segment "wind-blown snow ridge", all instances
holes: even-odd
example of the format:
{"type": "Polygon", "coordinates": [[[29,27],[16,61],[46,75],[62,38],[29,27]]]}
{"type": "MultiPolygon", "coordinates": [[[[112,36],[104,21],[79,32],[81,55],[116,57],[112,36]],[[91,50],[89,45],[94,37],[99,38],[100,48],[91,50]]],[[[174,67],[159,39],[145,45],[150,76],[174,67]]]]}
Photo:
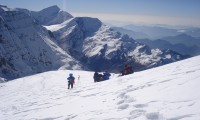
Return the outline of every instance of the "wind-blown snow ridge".
{"type": "Polygon", "coordinates": [[[18,120],[22,119],[27,120],[45,119],[58,120],[130,120],[200,120],[200,94],[198,94],[200,83],[200,56],[192,58],[152,69],[136,73],[122,77],[117,77],[117,75],[113,74],[110,80],[98,83],[93,83],[93,72],[79,71],[53,71],[31,76],[0,84],[0,99],[2,104],[0,104],[0,120],[11,120],[13,119],[18,120]],[[75,88],[70,90],[67,89],[67,83],[66,78],[69,73],[74,73],[75,77],[80,76],[80,80],[76,80],[75,88]]]}

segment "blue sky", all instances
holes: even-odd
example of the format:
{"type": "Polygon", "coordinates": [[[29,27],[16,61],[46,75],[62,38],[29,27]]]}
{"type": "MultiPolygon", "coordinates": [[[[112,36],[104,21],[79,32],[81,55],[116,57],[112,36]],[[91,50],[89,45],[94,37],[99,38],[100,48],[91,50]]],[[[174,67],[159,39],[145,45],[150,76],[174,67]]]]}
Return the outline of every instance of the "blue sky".
{"type": "Polygon", "coordinates": [[[84,16],[97,17],[103,21],[109,22],[115,24],[125,23],[130,24],[130,23],[151,24],[158,24],[181,25],[185,25],[200,26],[200,0],[0,0],[0,4],[8,5],[6,6],[13,8],[19,7],[37,11],[49,6],[54,5],[58,5],[62,9],[70,13],[74,16],[84,16]]]}

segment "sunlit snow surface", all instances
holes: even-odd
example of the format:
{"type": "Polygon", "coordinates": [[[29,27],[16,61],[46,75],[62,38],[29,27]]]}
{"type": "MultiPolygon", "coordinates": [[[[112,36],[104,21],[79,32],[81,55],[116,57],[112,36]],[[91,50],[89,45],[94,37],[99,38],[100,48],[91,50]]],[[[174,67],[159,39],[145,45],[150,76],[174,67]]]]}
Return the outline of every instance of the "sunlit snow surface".
{"type": "Polygon", "coordinates": [[[0,120],[200,120],[200,56],[198,56],[193,58],[152,69],[136,73],[122,77],[117,77],[118,75],[112,73],[112,78],[107,81],[96,83],[93,82],[93,72],[79,71],[70,71],[64,70],[48,72],[27,77],[0,84],[0,120]],[[67,90],[67,81],[66,79],[69,73],[74,73],[76,79],[76,83],[74,89],[67,90]],[[77,79],[78,75],[80,75],[80,80],[77,79]]]}

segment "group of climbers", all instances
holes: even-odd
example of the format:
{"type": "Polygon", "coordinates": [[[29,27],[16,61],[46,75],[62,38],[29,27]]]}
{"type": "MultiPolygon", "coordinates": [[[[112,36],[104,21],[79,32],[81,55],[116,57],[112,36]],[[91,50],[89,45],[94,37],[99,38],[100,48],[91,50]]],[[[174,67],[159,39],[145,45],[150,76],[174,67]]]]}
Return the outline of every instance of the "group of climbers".
{"type": "MultiPolygon", "coordinates": [[[[107,80],[110,78],[111,74],[106,71],[107,72],[105,72],[102,74],[101,74],[97,72],[95,72],[93,77],[94,81],[95,82],[99,82],[107,80]]],[[[132,74],[134,72],[132,66],[131,66],[127,64],[126,64],[124,68],[121,72],[121,76],[128,75],[128,74],[132,74]]],[[[70,73],[68,79],[67,77],[68,83],[68,89],[70,89],[70,87],[73,88],[73,86],[75,83],[75,78],[72,73],[70,73]]],[[[78,77],[78,81],[80,78],[80,74],[78,77]]]]}
{"type": "Polygon", "coordinates": [[[106,71],[107,72],[105,72],[102,74],[101,74],[97,72],[95,72],[93,77],[94,81],[94,82],[98,82],[102,81],[107,80],[110,78],[111,74],[106,71]]]}

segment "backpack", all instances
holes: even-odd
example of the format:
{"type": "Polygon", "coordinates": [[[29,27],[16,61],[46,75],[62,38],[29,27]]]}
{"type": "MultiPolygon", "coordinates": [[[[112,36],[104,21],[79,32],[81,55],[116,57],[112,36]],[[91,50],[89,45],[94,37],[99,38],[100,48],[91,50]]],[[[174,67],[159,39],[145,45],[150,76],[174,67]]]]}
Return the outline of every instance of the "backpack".
{"type": "Polygon", "coordinates": [[[100,74],[97,76],[99,77],[99,81],[103,81],[103,76],[104,75],[100,74]]]}
{"type": "Polygon", "coordinates": [[[68,79],[70,83],[74,83],[75,78],[73,77],[69,77],[66,79],[68,79]]]}
{"type": "Polygon", "coordinates": [[[106,72],[104,73],[103,74],[103,78],[104,80],[108,80],[111,75],[111,74],[106,72]]]}

